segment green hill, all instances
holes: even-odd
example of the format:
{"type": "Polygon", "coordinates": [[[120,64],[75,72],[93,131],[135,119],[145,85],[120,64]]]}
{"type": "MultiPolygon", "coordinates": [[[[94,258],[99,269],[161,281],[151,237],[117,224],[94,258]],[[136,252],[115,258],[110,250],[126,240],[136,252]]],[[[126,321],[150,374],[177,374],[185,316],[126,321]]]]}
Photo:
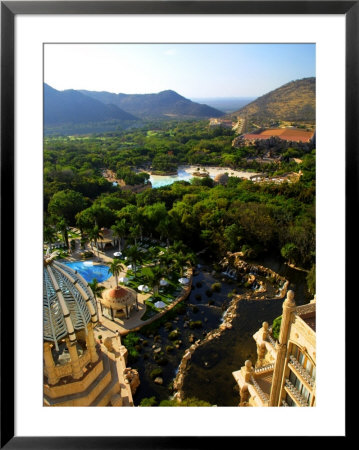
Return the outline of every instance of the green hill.
{"type": "Polygon", "coordinates": [[[248,123],[253,123],[260,126],[269,126],[276,122],[282,121],[287,122],[293,122],[311,124],[315,124],[316,100],[315,96],[316,86],[316,77],[312,77],[290,82],[258,98],[254,101],[237,111],[231,114],[246,119],[248,123]]]}
{"type": "Polygon", "coordinates": [[[150,94],[124,94],[122,93],[116,94],[108,92],[100,92],[81,90],[82,94],[107,104],[113,104],[127,112],[143,119],[168,118],[198,118],[219,117],[224,115],[224,113],[214,108],[207,105],[194,102],[180,95],[172,90],[166,90],[158,93],[150,94]]]}

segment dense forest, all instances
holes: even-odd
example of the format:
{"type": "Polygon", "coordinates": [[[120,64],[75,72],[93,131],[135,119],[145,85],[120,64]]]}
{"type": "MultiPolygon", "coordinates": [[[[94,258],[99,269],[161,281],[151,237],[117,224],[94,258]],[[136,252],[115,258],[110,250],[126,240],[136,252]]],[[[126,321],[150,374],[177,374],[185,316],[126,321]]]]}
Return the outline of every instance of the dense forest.
{"type": "Polygon", "coordinates": [[[140,235],[150,235],[173,242],[181,240],[195,251],[207,248],[213,255],[220,256],[229,251],[242,251],[246,258],[255,258],[266,252],[309,270],[315,263],[315,150],[288,148],[275,150],[280,157],[280,163],[259,164],[255,159],[261,151],[256,147],[232,148],[234,133],[230,130],[219,127],[208,128],[208,121],[172,121],[152,122],[140,128],[115,132],[78,137],[46,137],[44,147],[44,195],[45,231],[47,238],[54,227],[63,234],[65,241],[68,228],[74,226],[80,228],[84,240],[98,227],[113,227],[122,228],[123,238],[135,229],[140,229],[140,235]],[[212,165],[263,172],[272,175],[293,171],[303,173],[297,182],[284,182],[279,184],[268,182],[257,183],[230,176],[226,185],[218,185],[210,178],[194,178],[191,182],[179,181],[171,185],[155,189],[147,189],[137,194],[114,185],[103,177],[102,169],[109,169],[133,182],[148,182],[147,174],[133,179],[129,169],[151,170],[165,173],[174,169],[181,164],[212,165]]]}

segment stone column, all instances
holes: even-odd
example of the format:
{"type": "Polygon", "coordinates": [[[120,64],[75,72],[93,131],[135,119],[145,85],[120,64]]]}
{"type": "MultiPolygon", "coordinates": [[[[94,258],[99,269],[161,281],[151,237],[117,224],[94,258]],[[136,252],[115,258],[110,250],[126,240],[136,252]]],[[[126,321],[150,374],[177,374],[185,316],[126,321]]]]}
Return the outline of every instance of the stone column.
{"type": "Polygon", "coordinates": [[[250,360],[246,360],[245,362],[244,371],[244,378],[246,383],[247,383],[251,381],[251,377],[253,373],[253,370],[252,363],[250,360]]]}
{"type": "Polygon", "coordinates": [[[282,381],[284,370],[284,365],[286,357],[287,345],[288,336],[292,319],[292,315],[296,307],[294,300],[294,291],[287,291],[287,297],[283,304],[283,311],[280,331],[279,338],[279,342],[276,346],[277,354],[273,375],[271,391],[270,395],[269,406],[278,406],[282,381]]]}
{"type": "Polygon", "coordinates": [[[280,330],[279,337],[279,344],[286,344],[288,339],[288,335],[292,318],[292,313],[295,311],[296,305],[294,301],[294,292],[290,290],[287,293],[286,299],[283,304],[283,311],[280,330]]]}
{"type": "Polygon", "coordinates": [[[265,359],[266,351],[266,346],[264,342],[263,342],[259,345],[257,345],[257,353],[258,357],[257,366],[260,367],[263,363],[264,357],[265,359]]]}
{"type": "Polygon", "coordinates": [[[93,329],[90,323],[87,325],[88,333],[86,337],[86,346],[90,354],[91,361],[92,363],[96,363],[98,361],[99,357],[96,351],[96,346],[93,329]]]}
{"type": "Polygon", "coordinates": [[[72,376],[74,379],[78,379],[82,377],[83,373],[83,372],[80,366],[78,353],[77,352],[76,344],[72,345],[71,344],[68,338],[66,338],[66,344],[69,351],[71,361],[72,371],[72,376]]]}
{"type": "Polygon", "coordinates": [[[48,384],[52,385],[56,384],[59,380],[59,377],[56,375],[55,364],[53,360],[51,349],[52,347],[49,342],[44,342],[43,351],[44,361],[47,372],[48,384]]]}
{"type": "Polygon", "coordinates": [[[268,326],[269,328],[268,322],[263,322],[262,327],[262,339],[263,341],[267,340],[268,336],[268,326]]]}
{"type": "Polygon", "coordinates": [[[249,394],[248,387],[246,384],[240,389],[240,402],[239,406],[246,406],[248,402],[249,398],[249,394]]]}

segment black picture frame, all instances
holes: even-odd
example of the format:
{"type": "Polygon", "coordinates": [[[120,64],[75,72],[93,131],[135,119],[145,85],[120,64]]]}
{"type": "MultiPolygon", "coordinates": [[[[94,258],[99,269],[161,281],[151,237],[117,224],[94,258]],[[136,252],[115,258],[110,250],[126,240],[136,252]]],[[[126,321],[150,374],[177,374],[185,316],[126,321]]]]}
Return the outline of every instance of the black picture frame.
{"type": "MultiPolygon", "coordinates": [[[[350,217],[350,213],[358,204],[358,178],[359,136],[357,132],[359,104],[359,1],[176,1],[150,1],[1,1],[1,214],[0,219],[6,218],[6,225],[1,221],[1,360],[1,368],[7,367],[1,374],[1,448],[12,449],[80,449],[145,448],[153,449],[162,448],[200,448],[215,445],[221,445],[228,440],[238,438],[214,437],[83,437],[27,437],[14,435],[15,410],[14,403],[14,325],[11,321],[14,317],[14,128],[14,30],[15,16],[19,14],[221,14],[312,14],[321,15],[336,14],[345,15],[346,21],[346,214],[346,298],[348,298],[350,286],[349,280],[354,278],[355,266],[350,264],[354,256],[358,241],[355,221],[350,217]]],[[[338,387],[335,381],[333,389],[338,387]]],[[[342,396],[345,391],[343,383],[342,396]]]]}

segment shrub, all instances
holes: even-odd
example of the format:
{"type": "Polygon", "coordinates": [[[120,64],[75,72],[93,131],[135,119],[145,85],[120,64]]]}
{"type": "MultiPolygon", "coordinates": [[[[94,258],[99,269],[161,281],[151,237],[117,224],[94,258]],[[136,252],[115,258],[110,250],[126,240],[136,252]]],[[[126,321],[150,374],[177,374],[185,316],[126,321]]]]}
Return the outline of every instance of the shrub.
{"type": "Polygon", "coordinates": [[[156,335],[154,338],[154,342],[158,342],[161,341],[161,336],[160,335],[156,335]]]}
{"type": "Polygon", "coordinates": [[[162,375],[163,373],[163,372],[162,368],[157,368],[153,369],[150,373],[150,376],[153,380],[158,377],[162,375]]]}
{"type": "Polygon", "coordinates": [[[139,337],[136,333],[132,332],[130,333],[129,333],[124,337],[123,342],[124,346],[127,348],[129,356],[129,362],[131,362],[136,361],[139,355],[139,353],[136,347],[139,342],[140,338],[139,337]]]}
{"type": "Polygon", "coordinates": [[[196,321],[191,321],[189,322],[189,326],[191,329],[200,328],[202,327],[202,321],[200,320],[196,321]]]}
{"type": "Polygon", "coordinates": [[[214,292],[220,292],[221,290],[221,283],[217,282],[215,284],[214,282],[211,286],[211,290],[214,292]]]}
{"type": "Polygon", "coordinates": [[[101,340],[102,339],[102,335],[98,335],[98,339],[101,340]]]}
{"type": "Polygon", "coordinates": [[[279,336],[280,328],[281,324],[282,316],[280,316],[275,319],[274,320],[272,326],[272,334],[274,339],[278,340],[279,336]]]}
{"type": "Polygon", "coordinates": [[[166,322],[164,325],[165,329],[168,331],[172,329],[172,323],[170,322],[166,322]]]}
{"type": "Polygon", "coordinates": [[[152,406],[157,406],[157,402],[158,403],[155,397],[153,396],[154,397],[147,398],[143,398],[141,401],[139,406],[145,407],[152,406]]]}
{"type": "Polygon", "coordinates": [[[178,338],[180,336],[180,332],[176,329],[169,333],[169,336],[168,336],[170,340],[174,340],[178,338]]]}
{"type": "Polygon", "coordinates": [[[147,346],[148,345],[148,341],[147,340],[143,340],[142,345],[143,346],[147,346]]]}
{"type": "Polygon", "coordinates": [[[143,347],[139,344],[136,344],[134,347],[136,351],[140,352],[142,348],[143,347]]]}
{"type": "Polygon", "coordinates": [[[197,399],[198,398],[189,398],[185,399],[180,402],[175,399],[171,400],[162,400],[159,405],[160,406],[170,406],[174,407],[189,406],[212,406],[211,404],[205,401],[197,399]]]}
{"type": "Polygon", "coordinates": [[[168,353],[173,351],[174,350],[174,346],[170,345],[167,345],[166,348],[166,352],[168,353]]]}

